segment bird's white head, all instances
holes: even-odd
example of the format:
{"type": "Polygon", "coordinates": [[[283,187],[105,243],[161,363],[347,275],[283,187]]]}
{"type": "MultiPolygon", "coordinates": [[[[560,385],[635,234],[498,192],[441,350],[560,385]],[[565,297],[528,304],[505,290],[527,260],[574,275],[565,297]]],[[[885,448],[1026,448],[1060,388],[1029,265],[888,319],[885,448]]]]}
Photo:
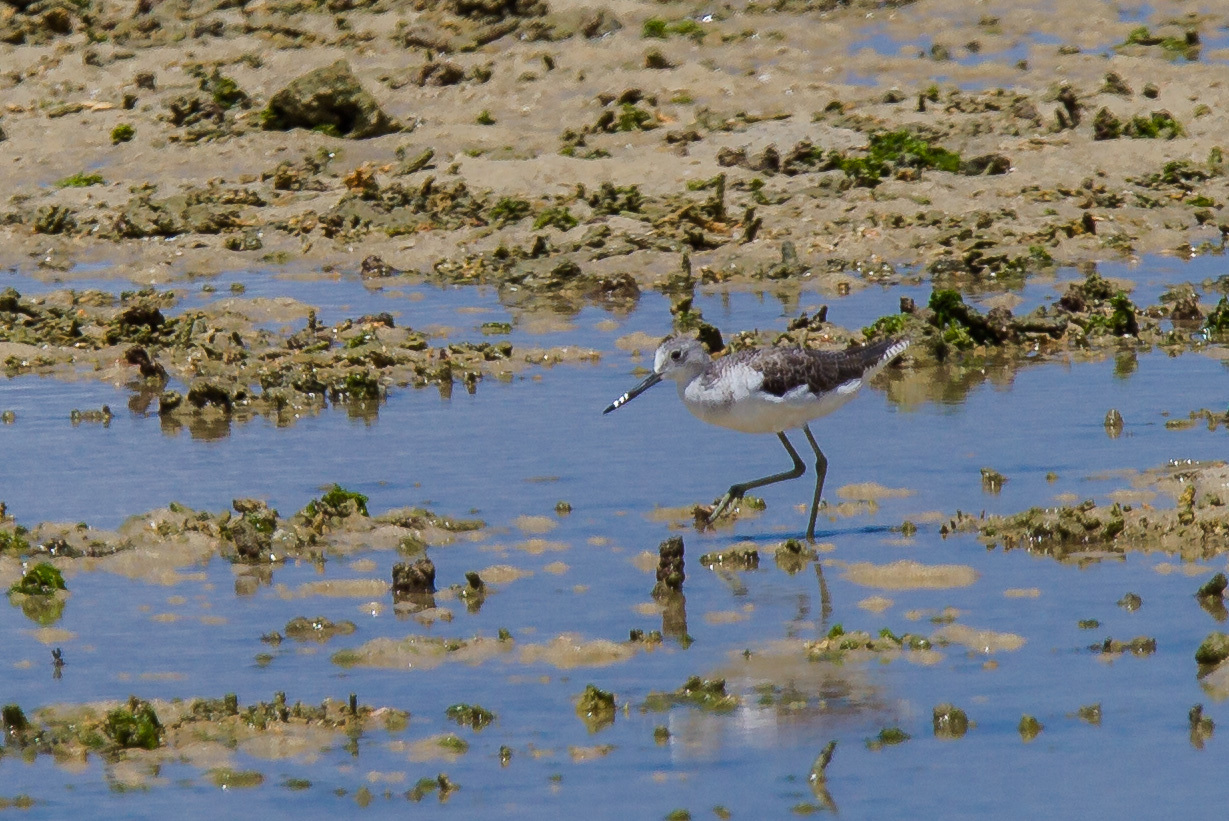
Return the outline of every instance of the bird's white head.
{"type": "Polygon", "coordinates": [[[638,396],[652,386],[666,379],[670,379],[678,383],[680,391],[705,370],[711,362],[711,358],[700,341],[687,337],[670,337],[659,346],[655,354],[653,373],[631,390],[621,396],[604,409],[603,413],[610,413],[638,396]]]}
{"type": "Polygon", "coordinates": [[[689,337],[679,336],[666,339],[657,349],[654,361],[654,372],[663,379],[669,379],[683,385],[688,384],[705,370],[711,363],[711,357],[701,342],[689,337]]]}

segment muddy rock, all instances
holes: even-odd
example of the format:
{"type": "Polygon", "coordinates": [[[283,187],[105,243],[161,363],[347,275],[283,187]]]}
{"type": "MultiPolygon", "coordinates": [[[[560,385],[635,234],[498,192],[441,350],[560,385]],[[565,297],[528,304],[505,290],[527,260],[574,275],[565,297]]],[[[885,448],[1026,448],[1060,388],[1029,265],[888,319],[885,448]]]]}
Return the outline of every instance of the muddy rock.
{"type": "Polygon", "coordinates": [[[944,703],[934,707],[932,713],[933,731],[936,738],[959,739],[967,733],[970,725],[969,720],[964,710],[949,703],[944,703]]]}
{"type": "Polygon", "coordinates": [[[1190,739],[1192,746],[1198,749],[1202,749],[1205,742],[1213,736],[1215,729],[1215,723],[1213,719],[1203,714],[1203,704],[1195,704],[1188,712],[1188,719],[1190,730],[1190,739]]]}
{"type": "Polygon", "coordinates": [[[596,732],[613,723],[616,716],[616,706],[614,694],[589,684],[578,699],[575,711],[591,732],[596,732]]]}
{"type": "Polygon", "coordinates": [[[333,64],[315,70],[296,79],[272,97],[262,114],[262,126],[269,130],[286,130],[294,128],[321,129],[338,136],[362,139],[393,133],[401,129],[401,124],[386,114],[372,95],[364,89],[346,61],[340,60],[333,64]]]}
{"type": "Polygon", "coordinates": [[[1018,725],[1018,731],[1023,741],[1028,742],[1033,740],[1040,734],[1044,727],[1034,716],[1026,714],[1021,719],[1018,725]]]}
{"type": "Polygon", "coordinates": [[[324,643],[337,636],[349,635],[355,632],[356,628],[354,622],[346,621],[335,623],[326,618],[318,616],[312,619],[304,617],[297,617],[289,621],[285,626],[284,633],[287,638],[299,641],[312,641],[320,643],[324,643]]]}
{"type": "Polygon", "coordinates": [[[1229,580],[1223,572],[1218,572],[1198,589],[1195,595],[1200,599],[1223,599],[1227,587],[1229,587],[1229,580]]]}
{"type": "Polygon", "coordinates": [[[1116,640],[1108,637],[1102,642],[1090,645],[1089,649],[1095,653],[1107,655],[1120,655],[1128,652],[1138,657],[1149,656],[1156,652],[1157,644],[1155,637],[1140,636],[1128,641],[1116,640]]]}
{"type": "Polygon", "coordinates": [[[684,556],[684,545],[681,537],[672,537],[659,544],[659,561],[656,573],[657,582],[653,590],[654,598],[680,593],[685,579],[684,556]]]}
{"type": "Polygon", "coordinates": [[[436,592],[435,581],[435,566],[429,559],[423,558],[412,564],[400,563],[394,565],[392,573],[392,589],[395,596],[402,595],[431,594],[436,592]]]}
{"type": "Polygon", "coordinates": [[[734,547],[726,550],[704,554],[700,558],[701,564],[711,569],[718,570],[753,570],[759,567],[759,551],[752,547],[734,547]]]}

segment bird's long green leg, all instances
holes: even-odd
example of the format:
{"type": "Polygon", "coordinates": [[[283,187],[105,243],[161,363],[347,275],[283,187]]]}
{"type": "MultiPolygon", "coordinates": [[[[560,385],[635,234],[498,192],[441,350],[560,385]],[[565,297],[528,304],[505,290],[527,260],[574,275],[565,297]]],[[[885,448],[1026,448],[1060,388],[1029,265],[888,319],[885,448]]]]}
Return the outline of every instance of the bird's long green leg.
{"type": "Polygon", "coordinates": [[[794,469],[747,482],[732,485],[709,516],[709,522],[713,521],[729,509],[731,503],[743,497],[748,490],[802,476],[805,472],[805,466],[799,455],[783,432],[778,432],[778,436],[793,461],[794,469]]]}
{"type": "Polygon", "coordinates": [[[832,605],[829,592],[820,561],[816,558],[815,568],[818,581],[821,600],[821,633],[827,633],[828,621],[832,614],[832,605]]]}
{"type": "Polygon", "coordinates": [[[826,457],[819,447],[808,425],[804,424],[802,429],[816,456],[816,481],[808,528],[806,537],[809,542],[814,542],[814,531],[818,507],[828,464],[826,457]]]}

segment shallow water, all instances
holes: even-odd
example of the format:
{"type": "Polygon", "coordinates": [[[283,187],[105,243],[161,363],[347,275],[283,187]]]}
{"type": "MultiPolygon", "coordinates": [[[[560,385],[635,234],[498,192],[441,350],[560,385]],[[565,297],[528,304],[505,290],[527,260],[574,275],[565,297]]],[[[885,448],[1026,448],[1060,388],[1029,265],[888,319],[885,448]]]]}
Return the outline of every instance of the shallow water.
{"type": "MultiPolygon", "coordinates": [[[[81,813],[202,818],[228,813],[293,813],[312,818],[355,813],[362,787],[371,791],[368,812],[405,813],[405,793],[419,778],[444,772],[461,787],[445,804],[454,813],[492,817],[661,817],[678,807],[704,818],[719,804],[740,818],[781,817],[799,805],[821,803],[806,781],[812,762],[827,741],[839,741],[826,783],[830,799],[846,817],[1012,817],[1187,813],[1224,797],[1216,737],[1198,751],[1188,738],[1187,709],[1199,701],[1218,722],[1226,716],[1195,679],[1194,648],[1216,624],[1191,594],[1224,560],[1185,575],[1164,555],[1139,555],[1075,565],[1018,552],[989,551],[970,536],[942,537],[932,511],[1009,512],[1053,503],[1059,493],[1101,500],[1140,472],[1174,460],[1224,458],[1227,431],[1166,429],[1166,419],[1225,405],[1225,365],[1202,354],[1142,353],[1131,372],[1114,359],[1034,365],[999,383],[983,382],[958,401],[898,401],[875,389],[813,427],[830,461],[826,497],[834,504],[842,487],[867,481],[914,492],[852,515],[820,518],[821,563],[790,576],[772,563],[771,547],[804,528],[811,476],[765,489],[767,511],[705,534],[675,529],[653,510],[710,502],[732,482],[780,470],[788,459],[772,437],[745,436],[701,425],[665,387],[606,417],[600,409],[637,381],[637,361],[614,342],[633,330],[658,335],[669,326],[668,300],[649,293],[626,319],[590,307],[550,334],[513,329],[513,344],[577,344],[602,351],[600,364],[540,369],[443,400],[434,389],[395,391],[374,417],[355,419],[334,408],[281,429],[258,418],[213,441],[163,433],[158,417],[127,410],[128,390],[25,376],[4,383],[0,404],[18,417],[0,430],[8,473],[1,496],[20,523],[81,520],[104,529],[173,500],[216,512],[238,497],[259,496],[288,516],[333,482],[368,495],[373,513],[412,504],[489,523],[481,538],[430,549],[441,590],[490,565],[511,564],[533,575],[495,587],[477,614],[441,593],[455,619],[425,627],[386,608],[373,616],[369,596],[303,595],[309,581],[388,577],[398,553],[371,549],[324,563],[280,565],[254,595],[237,595],[232,565],[216,558],[168,587],[97,572],[72,572],[60,634],[44,643],[17,607],[0,607],[1,699],[24,707],[104,699],[217,697],[233,691],[244,704],[282,692],[307,704],[357,693],[362,703],[411,711],[406,732],[366,734],[347,752],[343,735],[317,758],[265,759],[237,751],[229,766],[263,772],[263,786],[222,792],[197,766],[170,764],[148,790],[124,789],[95,756],[80,768],[0,757],[0,795],[32,795],[31,818],[81,813]],[[686,644],[668,630],[665,645],[610,666],[567,668],[521,658],[521,649],[565,634],[622,641],[631,629],[663,629],[650,597],[654,577],[632,560],[676,532],[687,543],[686,644]],[[1023,647],[987,653],[951,644],[928,666],[907,660],[809,663],[793,641],[823,637],[832,627],[932,634],[931,615],[956,607],[958,624],[1022,636],[1023,647]],[[493,637],[501,627],[512,632],[515,649],[476,665],[452,661],[424,670],[343,669],[329,656],[381,636],[493,637]],[[939,590],[877,590],[846,579],[846,564],[903,560],[974,567],[975,584],[939,590]],[[649,692],[675,690],[689,675],[724,676],[743,706],[723,716],[683,705],[658,714],[640,709],[649,692]],[[297,615],[354,621],[359,629],[326,644],[260,641],[297,615]],[[590,733],[573,708],[588,682],[615,693],[620,709],[612,726],[590,733]],[[698,556],[748,539],[763,551],[758,571],[720,574],[700,566],[698,556]],[[455,761],[417,761],[399,745],[447,732],[466,738],[471,749],[455,761]],[[933,738],[929,711],[943,701],[963,707],[975,725],[960,741],[933,738]],[[1141,635],[1157,639],[1155,655],[1104,660],[1089,644],[1141,635]],[[443,710],[462,700],[491,709],[499,719],[480,733],[451,724],[443,710]],[[118,410],[109,425],[70,425],[69,411],[106,404],[118,410]],[[863,743],[885,727],[901,727],[912,740],[874,752],[863,743]],[[798,691],[793,708],[760,704],[764,684],[798,691]],[[1046,729],[1027,745],[1015,730],[1022,713],[1036,715],[1046,729]],[[1009,479],[997,496],[982,491],[980,468],[993,467],[1009,479]],[[1122,437],[1107,437],[1102,418],[1112,406],[1127,420],[1122,437]],[[578,762],[568,748],[614,745],[607,754],[578,762]],[[62,678],[53,679],[49,651],[58,645],[67,661],[62,678]],[[1100,727],[1074,715],[1095,702],[1103,707],[1100,727]],[[526,514],[554,522],[546,533],[525,532],[526,514]],[[1144,600],[1134,613],[1115,604],[1129,590],[1144,600]],[[921,523],[911,540],[892,530],[907,519],[921,523]],[[875,595],[891,600],[880,613],[858,606],[875,595]],[[525,549],[535,535],[552,543],[543,553],[525,549]],[[288,778],[309,779],[307,790],[283,787],[288,778]],[[499,766],[499,746],[514,750],[508,767],[499,766]],[[574,506],[571,515],[554,514],[559,499],[574,506]],[[670,730],[667,744],[653,740],[658,725],[670,730]]],[[[509,318],[494,292],[420,287],[373,292],[353,278],[302,282],[255,274],[242,278],[249,296],[292,294],[332,318],[401,308],[410,323],[449,325],[468,339],[481,322],[509,318]]],[[[930,285],[864,290],[848,297],[707,294],[696,303],[723,330],[784,327],[786,318],[828,303],[830,320],[855,328],[895,309],[901,294],[924,300],[930,285]]],[[[1184,265],[1155,260],[1103,274],[1132,278],[1141,290],[1216,277],[1221,260],[1184,265]]],[[[1060,294],[1068,273],[1018,291],[1027,304],[1060,294]]]]}

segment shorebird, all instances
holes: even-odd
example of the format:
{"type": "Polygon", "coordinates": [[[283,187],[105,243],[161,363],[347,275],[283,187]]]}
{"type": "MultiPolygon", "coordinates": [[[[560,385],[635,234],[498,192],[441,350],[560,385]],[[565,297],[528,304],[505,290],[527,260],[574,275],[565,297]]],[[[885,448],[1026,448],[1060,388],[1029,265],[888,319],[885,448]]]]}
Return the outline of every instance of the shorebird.
{"type": "Polygon", "coordinates": [[[907,339],[890,339],[841,351],[816,350],[794,347],[741,351],[713,360],[699,341],[681,336],[667,338],[655,351],[653,373],[602,411],[611,413],[663,380],[674,380],[682,400],[691,413],[707,423],[747,433],[776,433],[793,462],[792,469],[731,486],[710,514],[709,521],[717,519],[749,490],[802,476],[807,468],[784,431],[801,428],[815,454],[816,480],[806,538],[813,541],[817,512],[828,463],[809,427],[809,422],[832,412],[852,399],[861,386],[910,346],[907,339]]]}

